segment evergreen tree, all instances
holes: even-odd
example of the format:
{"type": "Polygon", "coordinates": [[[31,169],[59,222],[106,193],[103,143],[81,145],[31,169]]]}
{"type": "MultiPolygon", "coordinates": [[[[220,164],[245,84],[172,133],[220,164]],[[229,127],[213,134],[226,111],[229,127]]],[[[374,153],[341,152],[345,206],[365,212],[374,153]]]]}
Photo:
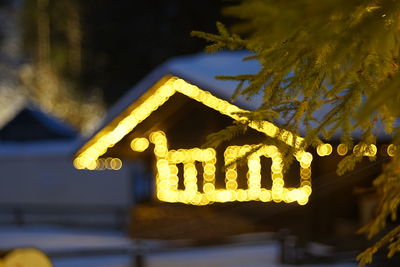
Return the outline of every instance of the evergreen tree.
{"type": "MultiPolygon", "coordinates": [[[[213,52],[223,49],[239,50],[244,48],[252,54],[243,60],[258,60],[262,66],[257,74],[246,74],[230,77],[222,76],[218,78],[238,81],[239,85],[235,95],[241,94],[250,98],[260,92],[263,96],[263,104],[254,112],[249,114],[249,120],[270,119],[278,117],[284,121],[283,127],[299,135],[301,126],[307,129],[301,149],[321,144],[321,138],[328,140],[336,133],[340,132],[342,142],[351,147],[358,145],[352,154],[346,157],[339,163],[337,171],[339,175],[354,168],[366,152],[372,154],[372,149],[380,130],[378,125],[384,125],[384,132],[390,135],[395,146],[400,146],[400,129],[398,124],[400,112],[400,96],[398,89],[400,85],[400,2],[392,0],[359,0],[355,1],[339,0],[279,0],[242,0],[241,2],[224,10],[225,14],[238,18],[240,22],[233,26],[231,34],[222,24],[217,23],[218,34],[211,34],[200,32],[192,32],[196,36],[201,37],[211,42],[206,50],[213,52]],[[330,109],[322,119],[316,120],[314,115],[323,109],[330,109]],[[354,141],[351,134],[357,131],[362,131],[361,140],[354,141]]],[[[375,179],[374,186],[381,197],[376,218],[364,228],[372,238],[385,228],[387,219],[396,220],[396,215],[400,201],[400,152],[399,148],[389,163],[385,165],[383,173],[375,179]]],[[[377,242],[358,256],[360,267],[371,262],[374,253],[384,246],[388,247],[388,258],[400,250],[400,225],[387,233],[377,242]]],[[[235,125],[212,136],[213,141],[231,137],[226,131],[235,131],[235,125]]],[[[288,151],[288,158],[294,151],[288,151]]]]}

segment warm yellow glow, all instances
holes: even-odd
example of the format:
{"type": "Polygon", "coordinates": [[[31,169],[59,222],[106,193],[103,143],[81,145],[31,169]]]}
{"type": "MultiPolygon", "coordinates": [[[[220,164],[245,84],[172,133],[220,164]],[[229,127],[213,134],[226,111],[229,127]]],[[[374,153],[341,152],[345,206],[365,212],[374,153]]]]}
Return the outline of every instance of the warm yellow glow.
{"type": "MultiPolygon", "coordinates": [[[[237,113],[244,113],[248,111],[241,109],[236,106],[231,104],[227,101],[217,98],[210,93],[188,83],[183,80],[176,77],[171,77],[155,89],[153,93],[134,107],[130,113],[124,118],[114,122],[115,126],[110,130],[105,129],[92,139],[90,144],[86,146],[77,156],[74,162],[74,166],[79,169],[92,169],[99,164],[95,163],[101,156],[107,152],[108,148],[112,147],[130,132],[139,124],[149,116],[154,111],[164,104],[171,96],[178,92],[183,94],[213,109],[238,121],[243,121],[248,119],[246,117],[238,115],[237,113]]],[[[250,122],[248,126],[271,137],[275,137],[289,145],[293,145],[298,149],[303,141],[303,138],[294,135],[290,132],[279,128],[270,122],[264,121],[260,122],[250,122]]]]}
{"type": "Polygon", "coordinates": [[[47,255],[41,251],[33,248],[23,248],[17,249],[12,250],[3,257],[3,259],[0,259],[0,267],[15,267],[19,266],[24,267],[22,266],[39,267],[52,267],[53,265],[47,255]]]}
{"type": "Polygon", "coordinates": [[[301,205],[306,204],[311,193],[311,168],[312,154],[303,151],[297,153],[296,157],[300,163],[300,188],[285,188],[282,162],[282,157],[276,146],[260,145],[228,146],[224,153],[224,160],[227,167],[225,171],[225,188],[217,189],[215,185],[215,174],[216,154],[215,150],[210,148],[204,149],[197,148],[187,149],[169,150],[167,138],[164,132],[158,131],[150,134],[150,140],[154,145],[154,153],[157,159],[156,164],[157,171],[156,180],[157,197],[162,201],[169,202],[179,202],[196,205],[204,205],[216,202],[245,201],[253,201],[296,202],[301,205]],[[238,177],[236,161],[258,147],[259,149],[247,157],[247,189],[238,189],[238,177]],[[261,156],[272,159],[271,169],[272,189],[261,188],[261,156]],[[183,164],[183,178],[184,190],[178,190],[179,174],[178,164],[183,164]],[[202,186],[198,189],[198,170],[195,163],[201,163],[203,170],[202,186]]]}
{"type": "Polygon", "coordinates": [[[122,166],[122,162],[120,159],[116,158],[108,158],[104,159],[102,158],[95,160],[97,161],[92,161],[88,163],[84,162],[85,158],[79,158],[79,157],[74,160],[73,164],[74,164],[75,168],[80,169],[99,170],[119,170],[122,166]]]}
{"type": "Polygon", "coordinates": [[[215,171],[216,155],[215,150],[210,148],[204,149],[197,148],[189,149],[169,150],[165,134],[161,130],[150,134],[150,140],[154,145],[154,151],[157,161],[156,165],[157,169],[156,182],[157,196],[160,200],[168,202],[180,202],[198,205],[204,205],[209,204],[211,196],[215,190],[215,171]],[[203,171],[203,183],[202,188],[204,193],[200,193],[197,183],[197,176],[198,172],[195,163],[197,162],[202,163],[203,171]],[[178,174],[179,170],[176,164],[183,164],[183,175],[185,190],[178,190],[178,185],[179,179],[178,174]]]}
{"type": "Polygon", "coordinates": [[[122,166],[122,164],[121,160],[117,158],[113,158],[110,162],[110,165],[111,169],[115,170],[119,170],[122,166]]]}
{"type": "Polygon", "coordinates": [[[327,156],[331,154],[332,152],[332,146],[329,144],[322,144],[317,147],[317,154],[320,156],[327,156]]]}
{"type": "Polygon", "coordinates": [[[147,138],[134,138],[131,143],[131,147],[133,151],[142,152],[148,148],[149,144],[149,142],[147,138]]]}
{"type": "Polygon", "coordinates": [[[343,156],[347,154],[348,150],[348,149],[347,145],[343,144],[339,144],[337,148],[337,153],[341,156],[343,156]]]}
{"type": "Polygon", "coordinates": [[[354,154],[359,155],[371,157],[373,157],[376,155],[377,151],[377,147],[373,144],[368,145],[364,144],[359,144],[355,146],[354,145],[353,152],[354,154]]]}
{"type": "Polygon", "coordinates": [[[387,148],[387,153],[390,157],[394,157],[396,152],[396,146],[392,144],[390,144],[387,148]]]}
{"type": "Polygon", "coordinates": [[[103,133],[100,137],[96,138],[95,141],[78,155],[79,161],[81,163],[80,168],[90,169],[100,156],[106,153],[107,149],[113,146],[136,127],[141,122],[147,118],[152,112],[162,105],[176,92],[172,87],[173,83],[176,79],[171,78],[161,86],[149,97],[141,104],[132,110],[130,114],[118,122],[118,123],[113,130],[103,133]]]}
{"type": "MultiPolygon", "coordinates": [[[[300,188],[285,188],[282,167],[283,158],[276,147],[259,144],[255,145],[233,146],[228,147],[224,154],[225,163],[232,163],[227,167],[225,175],[225,188],[219,189],[215,187],[216,153],[212,148],[203,149],[197,148],[187,149],[169,150],[166,136],[162,131],[150,133],[149,139],[154,145],[154,153],[157,159],[156,164],[157,171],[156,180],[157,197],[162,201],[187,203],[197,205],[204,205],[214,202],[243,201],[258,200],[256,201],[296,202],[302,205],[306,204],[311,193],[311,169],[312,155],[308,152],[300,151],[294,155],[300,164],[300,188]],[[248,157],[247,162],[247,188],[238,188],[236,165],[235,161],[257,146],[259,150],[248,157]],[[261,188],[261,157],[271,158],[272,162],[271,169],[272,189],[261,188]],[[178,181],[182,175],[185,190],[178,190],[178,181]],[[202,181],[198,183],[198,169],[201,163],[202,170],[202,181]],[[177,164],[182,164],[184,173],[180,175],[177,164]]],[[[146,97],[137,101],[132,108],[129,114],[122,119],[115,121],[97,135],[91,141],[77,156],[74,160],[74,166],[79,169],[111,169],[116,170],[121,168],[122,164],[121,160],[114,158],[100,159],[110,147],[112,147],[161,106],[175,93],[180,93],[238,121],[247,121],[246,117],[237,114],[248,112],[214,96],[210,93],[173,76],[159,86],[155,87],[146,97]]],[[[260,122],[249,122],[249,127],[282,141],[299,149],[304,139],[278,127],[267,121],[260,122]]],[[[131,148],[136,151],[144,151],[149,146],[149,141],[145,138],[136,138],[131,143],[131,148]]],[[[331,153],[332,147],[325,143],[324,150],[327,155],[331,153]]]]}

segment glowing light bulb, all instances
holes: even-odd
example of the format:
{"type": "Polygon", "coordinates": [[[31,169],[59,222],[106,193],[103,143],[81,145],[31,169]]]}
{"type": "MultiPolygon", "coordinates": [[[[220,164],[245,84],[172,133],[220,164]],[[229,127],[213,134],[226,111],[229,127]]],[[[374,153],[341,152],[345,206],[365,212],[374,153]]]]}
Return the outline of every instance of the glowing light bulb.
{"type": "Polygon", "coordinates": [[[317,147],[317,154],[320,156],[327,156],[331,154],[332,152],[332,146],[329,144],[322,144],[317,147]]]}
{"type": "Polygon", "coordinates": [[[348,150],[348,149],[347,145],[343,144],[339,144],[337,148],[337,153],[341,156],[343,156],[347,154],[348,150]]]}
{"type": "Polygon", "coordinates": [[[390,157],[394,157],[396,152],[396,146],[392,144],[390,144],[387,148],[387,153],[390,157]]]}
{"type": "Polygon", "coordinates": [[[148,148],[149,144],[149,142],[147,138],[136,138],[134,139],[133,139],[130,145],[133,151],[142,152],[148,148]]]}
{"type": "Polygon", "coordinates": [[[110,163],[111,169],[116,170],[117,170],[121,169],[122,165],[122,161],[121,160],[117,158],[113,158],[110,163]]]}
{"type": "Polygon", "coordinates": [[[368,144],[359,144],[355,146],[354,145],[353,152],[354,154],[359,155],[371,157],[375,156],[377,152],[377,148],[376,145],[372,144],[366,145],[368,144]]]}

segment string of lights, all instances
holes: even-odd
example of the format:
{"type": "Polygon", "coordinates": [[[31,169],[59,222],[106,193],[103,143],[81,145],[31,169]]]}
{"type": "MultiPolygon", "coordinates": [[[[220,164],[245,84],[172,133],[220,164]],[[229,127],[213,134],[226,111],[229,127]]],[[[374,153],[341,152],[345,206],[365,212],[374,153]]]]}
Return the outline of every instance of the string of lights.
{"type": "MultiPolygon", "coordinates": [[[[148,148],[150,143],[154,143],[154,154],[156,158],[156,182],[157,198],[162,201],[171,202],[178,202],[196,205],[205,205],[217,202],[244,201],[283,202],[287,203],[296,202],[301,205],[306,204],[312,191],[311,186],[311,163],[313,158],[311,153],[300,150],[293,155],[300,164],[300,184],[298,188],[286,188],[283,175],[282,156],[276,146],[257,144],[238,146],[230,146],[225,149],[224,158],[226,168],[225,173],[225,188],[216,188],[215,177],[216,151],[211,148],[204,149],[196,148],[188,149],[168,150],[168,142],[165,133],[161,131],[155,131],[150,134],[149,139],[141,137],[133,139],[130,144],[132,151],[142,152],[148,148]],[[271,173],[272,185],[271,189],[262,188],[261,183],[262,178],[260,157],[270,158],[272,162],[271,167],[271,173]],[[237,167],[235,162],[249,153],[247,160],[247,189],[238,188],[238,178],[237,167]],[[179,178],[179,169],[176,164],[183,164],[183,179],[184,189],[178,189],[179,178]],[[198,174],[196,163],[201,163],[203,170],[202,184],[199,189],[198,174]]],[[[238,121],[248,120],[245,116],[238,115],[247,112],[238,107],[176,77],[171,77],[154,89],[153,93],[138,101],[138,105],[134,106],[128,115],[113,122],[114,128],[108,127],[97,135],[77,156],[74,161],[74,165],[77,169],[102,170],[106,169],[117,170],[122,167],[122,162],[119,158],[102,157],[107,151],[133,130],[171,97],[176,93],[180,93],[238,121]]],[[[280,129],[269,121],[253,122],[247,122],[250,127],[294,147],[299,148],[304,139],[288,131],[280,129]]],[[[358,144],[353,149],[353,153],[374,158],[378,149],[375,145],[358,144]]],[[[318,146],[316,150],[318,155],[322,157],[331,155],[333,151],[332,145],[326,143],[318,146]]],[[[346,155],[350,149],[344,144],[339,144],[336,149],[338,154],[342,156],[346,155]]],[[[387,155],[393,156],[396,148],[392,143],[387,148],[387,155]]]]}

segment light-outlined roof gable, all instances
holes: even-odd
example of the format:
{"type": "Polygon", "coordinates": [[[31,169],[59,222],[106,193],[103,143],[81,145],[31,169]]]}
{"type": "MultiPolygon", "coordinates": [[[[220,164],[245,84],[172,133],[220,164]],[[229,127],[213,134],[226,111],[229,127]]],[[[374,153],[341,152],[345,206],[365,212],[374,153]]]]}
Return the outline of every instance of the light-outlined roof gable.
{"type": "MultiPolygon", "coordinates": [[[[81,168],[93,169],[95,165],[95,161],[105,153],[108,148],[112,147],[129,133],[135,129],[138,125],[148,117],[156,110],[167,102],[169,98],[178,93],[182,94],[237,121],[246,120],[248,119],[241,114],[248,111],[241,108],[223,99],[216,97],[208,91],[203,90],[196,86],[191,84],[176,76],[167,75],[162,78],[122,112],[102,129],[92,138],[86,144],[77,154],[75,165],[81,168]]],[[[272,123],[267,121],[259,121],[257,122],[249,122],[248,126],[270,137],[275,137],[289,145],[293,145],[293,141],[294,135],[288,131],[280,129],[272,123]]],[[[303,139],[296,135],[295,146],[299,147],[303,139]]]]}
{"type": "MultiPolygon", "coordinates": [[[[79,169],[109,169],[119,169],[122,163],[119,158],[110,157],[109,151],[128,144],[123,139],[128,137],[131,150],[140,152],[146,150],[150,142],[154,145],[154,152],[157,174],[155,175],[157,196],[159,200],[169,202],[180,202],[188,204],[203,205],[215,202],[238,201],[254,201],[297,202],[301,204],[306,204],[311,193],[311,167],[312,155],[308,152],[298,150],[295,154],[296,160],[300,163],[299,188],[286,188],[283,177],[282,156],[276,147],[263,144],[250,144],[239,146],[229,146],[225,149],[223,162],[228,163],[245,155],[258,145],[258,150],[248,160],[247,189],[238,188],[236,167],[234,163],[225,174],[225,187],[221,188],[217,187],[215,172],[216,150],[209,148],[203,149],[195,147],[187,149],[170,150],[168,146],[168,136],[161,130],[153,129],[145,136],[139,136],[135,139],[135,131],[141,132],[140,125],[155,112],[160,112],[167,103],[175,104],[174,100],[169,100],[177,95],[184,96],[235,121],[245,121],[248,126],[256,131],[277,139],[291,146],[300,147],[303,138],[295,135],[288,131],[281,129],[269,121],[262,121],[252,122],[243,114],[257,108],[257,104],[240,99],[234,104],[229,100],[235,88],[232,84],[226,88],[216,86],[214,77],[220,67],[215,66],[215,73],[203,69],[207,67],[212,68],[213,64],[207,58],[200,64],[173,60],[163,65],[150,74],[135,87],[112,108],[100,129],[91,137],[87,139],[76,154],[74,161],[75,167],[79,169]],[[268,189],[261,186],[261,177],[259,164],[261,157],[271,158],[272,162],[271,172],[272,188],[268,189]],[[178,189],[177,164],[184,164],[184,178],[185,189],[178,189]],[[197,184],[197,177],[196,164],[200,164],[203,169],[203,180],[201,186],[197,184]]],[[[230,75],[243,73],[243,70],[232,68],[230,75]]],[[[241,61],[243,54],[235,54],[234,59],[241,61]]],[[[229,65],[234,67],[233,59],[228,59],[233,61],[229,65]]],[[[217,65],[222,63],[216,60],[217,65]]]]}

